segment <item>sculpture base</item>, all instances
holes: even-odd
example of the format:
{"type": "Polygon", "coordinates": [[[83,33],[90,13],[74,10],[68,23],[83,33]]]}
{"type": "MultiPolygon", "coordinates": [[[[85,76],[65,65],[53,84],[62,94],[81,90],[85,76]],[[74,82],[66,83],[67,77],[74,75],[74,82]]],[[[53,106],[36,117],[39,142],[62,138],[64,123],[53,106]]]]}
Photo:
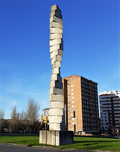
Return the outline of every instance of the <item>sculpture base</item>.
{"type": "MultiPolygon", "coordinates": [[[[63,145],[72,144],[73,142],[73,132],[71,131],[61,131],[47,130],[47,144],[50,145],[60,146],[63,145]]],[[[39,143],[46,144],[46,131],[44,130],[40,130],[39,135],[39,143]]]]}

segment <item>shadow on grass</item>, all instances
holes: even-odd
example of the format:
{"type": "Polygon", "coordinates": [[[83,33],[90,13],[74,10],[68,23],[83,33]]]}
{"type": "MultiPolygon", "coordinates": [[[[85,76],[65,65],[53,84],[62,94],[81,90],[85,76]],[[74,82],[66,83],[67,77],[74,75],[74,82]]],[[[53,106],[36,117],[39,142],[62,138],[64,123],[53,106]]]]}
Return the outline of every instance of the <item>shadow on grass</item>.
{"type": "Polygon", "coordinates": [[[28,137],[33,136],[37,137],[35,136],[39,137],[39,135],[37,134],[1,134],[0,136],[12,136],[10,137],[15,136],[30,136],[28,137]]]}
{"type": "Polygon", "coordinates": [[[103,139],[109,138],[113,138],[114,140],[114,136],[91,136],[79,135],[74,135],[74,137],[77,137],[88,138],[86,137],[91,138],[105,138],[103,139]]]}
{"type": "Polygon", "coordinates": [[[96,141],[74,141],[74,145],[76,143],[101,143],[99,142],[103,143],[107,143],[110,142],[108,143],[113,142],[120,142],[118,140],[112,141],[114,140],[110,141],[104,141],[98,140],[96,141]]]}

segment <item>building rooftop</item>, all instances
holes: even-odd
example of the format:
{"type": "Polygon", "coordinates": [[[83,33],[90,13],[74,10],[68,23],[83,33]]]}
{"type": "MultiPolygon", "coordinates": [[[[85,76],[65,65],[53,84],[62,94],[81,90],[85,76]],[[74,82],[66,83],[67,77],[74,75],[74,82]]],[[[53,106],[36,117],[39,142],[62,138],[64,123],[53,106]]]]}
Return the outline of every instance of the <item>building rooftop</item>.
{"type": "Polygon", "coordinates": [[[119,92],[115,90],[111,91],[105,91],[98,94],[101,95],[106,95],[104,94],[116,95],[120,97],[120,92],[119,92]]]}
{"type": "Polygon", "coordinates": [[[64,78],[64,79],[68,78],[77,77],[81,77],[87,80],[97,84],[97,82],[95,82],[82,76],[76,75],[71,75],[64,78]]]}

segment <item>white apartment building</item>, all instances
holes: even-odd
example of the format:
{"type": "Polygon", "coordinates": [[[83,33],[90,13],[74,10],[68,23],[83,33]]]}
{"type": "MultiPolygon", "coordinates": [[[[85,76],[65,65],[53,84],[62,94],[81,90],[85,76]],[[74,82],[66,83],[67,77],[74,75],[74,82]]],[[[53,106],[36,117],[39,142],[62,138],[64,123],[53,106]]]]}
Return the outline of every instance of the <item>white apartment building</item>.
{"type": "Polygon", "coordinates": [[[106,91],[99,94],[100,109],[101,115],[101,132],[104,133],[112,133],[113,135],[118,134],[119,134],[120,130],[120,92],[119,92],[115,90],[111,91],[106,91]]]}

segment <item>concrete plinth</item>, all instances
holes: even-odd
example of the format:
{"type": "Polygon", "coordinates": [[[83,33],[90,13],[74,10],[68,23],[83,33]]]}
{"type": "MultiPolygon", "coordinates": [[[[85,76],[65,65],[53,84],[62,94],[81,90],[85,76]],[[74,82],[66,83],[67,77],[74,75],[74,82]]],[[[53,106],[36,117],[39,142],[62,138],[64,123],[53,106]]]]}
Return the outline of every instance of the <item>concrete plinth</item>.
{"type": "MultiPolygon", "coordinates": [[[[63,145],[72,144],[73,142],[73,132],[71,131],[61,131],[47,130],[47,144],[50,145],[60,146],[63,145]]],[[[40,130],[39,135],[39,143],[45,144],[46,142],[46,131],[44,130],[40,130]]]]}

